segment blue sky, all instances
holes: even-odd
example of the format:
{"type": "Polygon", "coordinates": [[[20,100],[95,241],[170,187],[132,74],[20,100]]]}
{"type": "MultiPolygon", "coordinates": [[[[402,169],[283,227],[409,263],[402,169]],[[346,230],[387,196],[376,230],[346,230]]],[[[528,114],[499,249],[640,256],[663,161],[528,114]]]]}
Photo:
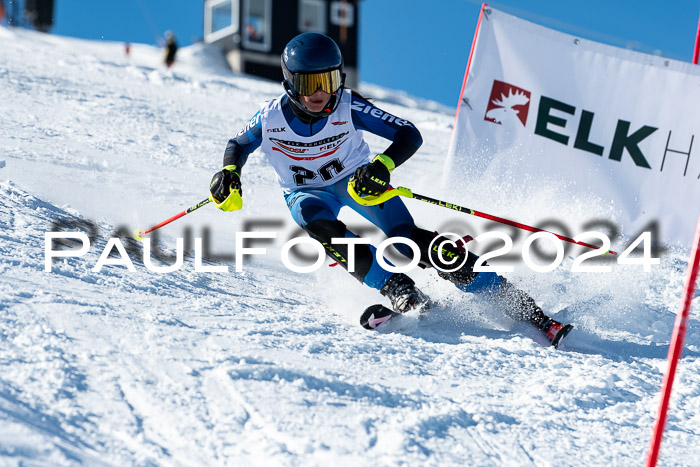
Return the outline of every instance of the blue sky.
{"type": "MultiPolygon", "coordinates": [[[[364,0],[360,5],[360,80],[403,91],[413,95],[434,100],[450,106],[456,106],[469,51],[482,2],[469,0],[364,0]]],[[[622,47],[631,47],[649,53],[661,53],[669,58],[691,61],[700,10],[700,2],[687,0],[671,2],[653,1],[611,0],[505,0],[488,4],[537,23],[579,36],[622,47]]],[[[201,0],[56,0],[54,33],[76,37],[155,44],[157,37],[169,29],[175,32],[181,45],[190,44],[202,37],[203,12],[201,0]]]]}

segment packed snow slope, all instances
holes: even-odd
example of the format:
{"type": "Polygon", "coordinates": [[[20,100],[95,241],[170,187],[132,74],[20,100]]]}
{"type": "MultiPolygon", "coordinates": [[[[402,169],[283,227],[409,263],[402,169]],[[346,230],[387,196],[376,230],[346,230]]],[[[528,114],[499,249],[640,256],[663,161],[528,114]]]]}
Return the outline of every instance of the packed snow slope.
{"type": "MultiPolygon", "coordinates": [[[[252,155],[243,172],[244,210],[225,214],[208,205],[162,229],[159,243],[172,257],[178,237],[206,240],[205,267],[228,267],[228,272],[196,272],[194,255],[186,255],[183,267],[165,275],[148,270],[129,232],[155,224],[206,198],[209,179],[220,167],[225,144],[257,110],[259,103],[281,93],[279,84],[229,73],[214,50],[198,45],[182,49],[174,69],[163,68],[161,50],[135,44],[128,58],[119,43],[91,42],[0,28],[0,465],[489,465],[642,465],[652,429],[669,340],[687,265],[687,251],[667,252],[648,274],[638,266],[613,265],[607,273],[571,273],[571,257],[551,273],[537,273],[519,263],[509,279],[532,294],[552,316],[577,326],[561,351],[546,347],[535,330],[513,323],[482,298],[463,294],[427,270],[412,275],[439,306],[421,318],[407,315],[382,332],[367,332],[357,323],[362,308],[385,299],[338,268],[323,267],[312,274],[293,274],[279,261],[282,244],[296,234],[271,168],[259,152],[252,155]],[[55,229],[86,232],[92,245],[84,256],[58,259],[45,271],[45,234],[55,229]],[[268,251],[247,261],[239,272],[233,259],[238,231],[277,231],[277,238],[254,244],[268,251]],[[110,238],[121,238],[134,271],[119,263],[94,270],[110,238]]],[[[536,222],[539,216],[554,216],[572,225],[593,213],[614,222],[616,213],[594,200],[567,201],[564,187],[548,186],[529,194],[508,192],[507,180],[466,179],[460,192],[442,192],[439,183],[454,115],[436,105],[378,88],[365,87],[380,107],[415,123],[426,141],[420,151],[394,174],[394,182],[423,193],[524,222],[536,222]]],[[[700,298],[696,295],[683,359],[679,367],[660,462],[665,466],[698,465],[700,454],[700,298]]],[[[406,200],[419,226],[447,229],[449,210],[406,200]]],[[[381,152],[388,143],[367,134],[372,151],[381,152]]],[[[350,225],[364,225],[350,213],[341,213],[350,225]]],[[[109,261],[126,262],[115,247],[109,261]]],[[[476,233],[492,228],[469,220],[476,233]]]]}

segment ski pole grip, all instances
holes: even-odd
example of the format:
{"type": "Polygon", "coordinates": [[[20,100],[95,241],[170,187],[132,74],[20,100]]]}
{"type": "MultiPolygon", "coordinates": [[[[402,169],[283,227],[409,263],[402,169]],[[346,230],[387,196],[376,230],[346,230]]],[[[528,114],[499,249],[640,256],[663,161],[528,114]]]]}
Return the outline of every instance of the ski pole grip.
{"type": "Polygon", "coordinates": [[[351,197],[359,204],[365,206],[372,206],[381,204],[397,196],[402,196],[412,198],[413,195],[410,189],[403,187],[395,187],[397,188],[389,187],[384,193],[375,196],[367,195],[362,196],[357,193],[355,189],[355,180],[351,180],[348,184],[347,190],[351,197]]]}

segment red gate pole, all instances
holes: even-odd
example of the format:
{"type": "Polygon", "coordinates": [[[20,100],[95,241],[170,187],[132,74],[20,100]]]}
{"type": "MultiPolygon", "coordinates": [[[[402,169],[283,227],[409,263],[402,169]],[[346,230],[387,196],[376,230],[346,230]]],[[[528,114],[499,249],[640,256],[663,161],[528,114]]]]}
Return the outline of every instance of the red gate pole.
{"type": "Polygon", "coordinates": [[[696,228],[694,241],[688,265],[686,283],[681,298],[681,310],[677,315],[668,355],[668,367],[663,380],[661,390],[662,397],[651,440],[646,467],[655,467],[657,462],[664,430],[671,392],[678,361],[682,353],[684,340],[697,278],[700,267],[700,216],[696,228]]]}
{"type": "Polygon", "coordinates": [[[698,60],[700,53],[700,19],[699,19],[697,32],[696,35],[696,40],[694,50],[692,63],[696,65],[698,64],[698,60]]]}

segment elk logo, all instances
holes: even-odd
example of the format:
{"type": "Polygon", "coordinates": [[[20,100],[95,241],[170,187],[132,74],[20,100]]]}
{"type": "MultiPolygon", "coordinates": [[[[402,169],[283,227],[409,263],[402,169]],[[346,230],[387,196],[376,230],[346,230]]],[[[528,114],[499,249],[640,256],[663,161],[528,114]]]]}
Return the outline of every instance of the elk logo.
{"type": "Polygon", "coordinates": [[[514,122],[518,119],[525,127],[529,110],[531,92],[498,80],[494,80],[493,86],[487,107],[484,119],[494,123],[501,124],[504,122],[514,122]]]}

